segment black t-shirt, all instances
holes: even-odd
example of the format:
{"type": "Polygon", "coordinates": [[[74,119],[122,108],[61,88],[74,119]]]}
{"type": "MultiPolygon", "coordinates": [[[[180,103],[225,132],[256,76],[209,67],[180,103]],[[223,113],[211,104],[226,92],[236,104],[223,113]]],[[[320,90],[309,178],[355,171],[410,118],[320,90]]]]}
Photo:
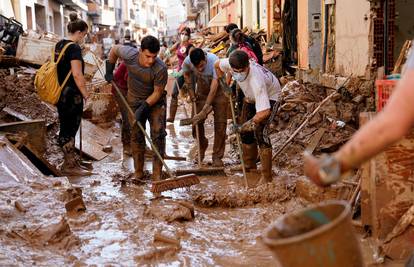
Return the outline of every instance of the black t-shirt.
{"type": "MultiPolygon", "coordinates": [[[[82,63],[82,73],[84,73],[84,61],[81,53],[81,49],[79,45],[74,43],[68,46],[66,50],[64,55],[60,61],[57,68],[59,84],[62,84],[68,73],[71,69],[71,60],[80,60],[82,63]]],[[[55,63],[57,60],[60,52],[67,43],[72,42],[69,40],[63,39],[56,44],[55,49],[55,63]]],[[[66,86],[70,86],[76,88],[77,88],[76,84],[74,80],[73,75],[71,75],[66,84],[66,86]]]]}

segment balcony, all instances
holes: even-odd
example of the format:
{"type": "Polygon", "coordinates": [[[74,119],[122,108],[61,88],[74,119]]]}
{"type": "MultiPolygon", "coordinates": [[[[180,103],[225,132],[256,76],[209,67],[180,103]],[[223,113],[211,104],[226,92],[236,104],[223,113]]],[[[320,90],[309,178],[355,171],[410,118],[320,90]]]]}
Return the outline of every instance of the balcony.
{"type": "Polygon", "coordinates": [[[94,16],[100,16],[101,14],[101,10],[99,5],[93,2],[89,2],[88,4],[87,2],[88,10],[87,15],[88,13],[88,15],[93,17],[94,16]]]}
{"type": "Polygon", "coordinates": [[[86,0],[55,0],[61,4],[73,7],[79,7],[84,10],[86,11],[88,10],[88,6],[87,5],[86,0]]]}

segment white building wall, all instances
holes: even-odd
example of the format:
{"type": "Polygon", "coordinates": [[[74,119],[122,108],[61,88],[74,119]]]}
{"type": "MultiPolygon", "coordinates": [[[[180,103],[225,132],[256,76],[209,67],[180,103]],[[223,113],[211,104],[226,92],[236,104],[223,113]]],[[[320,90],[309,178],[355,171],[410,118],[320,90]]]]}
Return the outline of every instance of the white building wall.
{"type": "Polygon", "coordinates": [[[335,50],[336,73],[344,76],[351,75],[351,74],[360,76],[365,75],[365,72],[369,63],[369,51],[370,5],[370,1],[350,0],[344,1],[336,1],[336,22],[335,29],[336,45],[335,50]]]}

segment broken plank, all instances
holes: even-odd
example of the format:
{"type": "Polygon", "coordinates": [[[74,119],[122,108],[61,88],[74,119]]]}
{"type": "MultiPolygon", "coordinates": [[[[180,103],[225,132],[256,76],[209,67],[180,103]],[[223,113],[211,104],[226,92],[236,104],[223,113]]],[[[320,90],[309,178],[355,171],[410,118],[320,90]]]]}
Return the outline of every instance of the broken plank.
{"type": "MultiPolygon", "coordinates": [[[[110,140],[111,135],[110,131],[105,130],[86,120],[82,118],[82,153],[95,160],[101,160],[107,156],[108,154],[103,151],[104,146],[108,144],[110,140]]],[[[80,147],[80,131],[76,133],[75,146],[79,151],[80,147]]]]}
{"type": "Polygon", "coordinates": [[[26,132],[28,135],[28,141],[31,147],[39,152],[39,154],[44,154],[46,144],[45,143],[46,129],[45,120],[27,120],[29,121],[24,121],[0,124],[0,132],[12,132],[10,133],[26,132]]]}
{"type": "Polygon", "coordinates": [[[15,182],[20,182],[18,183],[33,181],[37,180],[45,177],[30,161],[26,156],[12,145],[7,139],[4,135],[0,135],[0,183],[15,182]]]}
{"type": "Polygon", "coordinates": [[[31,146],[30,142],[29,144],[25,145],[24,146],[21,150],[25,155],[30,156],[25,153],[28,153],[35,158],[39,161],[35,164],[41,169],[46,169],[46,171],[42,171],[46,174],[51,174],[56,177],[58,177],[62,176],[62,173],[44,157],[44,156],[31,146]],[[27,151],[24,150],[28,149],[27,150],[27,151]]]}
{"type": "Polygon", "coordinates": [[[321,139],[326,131],[326,129],[325,128],[321,128],[316,131],[316,132],[312,137],[310,141],[310,142],[306,148],[306,151],[312,154],[318,145],[321,139]]]}
{"type": "Polygon", "coordinates": [[[31,119],[24,115],[19,112],[16,111],[10,108],[6,107],[3,110],[3,111],[12,116],[22,121],[26,121],[31,120],[31,119]]]}

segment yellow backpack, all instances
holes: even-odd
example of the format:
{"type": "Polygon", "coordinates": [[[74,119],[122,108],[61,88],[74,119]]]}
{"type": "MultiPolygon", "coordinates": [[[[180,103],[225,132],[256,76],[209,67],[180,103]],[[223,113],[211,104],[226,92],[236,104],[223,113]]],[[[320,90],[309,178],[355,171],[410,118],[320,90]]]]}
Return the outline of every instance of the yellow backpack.
{"type": "Polygon", "coordinates": [[[53,47],[51,60],[42,65],[40,69],[37,71],[34,82],[34,85],[41,100],[55,105],[58,101],[60,97],[61,92],[68,80],[72,72],[70,70],[61,86],[59,84],[57,70],[58,63],[59,63],[69,45],[73,44],[73,42],[70,42],[64,46],[60,53],[58,58],[55,63],[55,46],[53,47]]]}

